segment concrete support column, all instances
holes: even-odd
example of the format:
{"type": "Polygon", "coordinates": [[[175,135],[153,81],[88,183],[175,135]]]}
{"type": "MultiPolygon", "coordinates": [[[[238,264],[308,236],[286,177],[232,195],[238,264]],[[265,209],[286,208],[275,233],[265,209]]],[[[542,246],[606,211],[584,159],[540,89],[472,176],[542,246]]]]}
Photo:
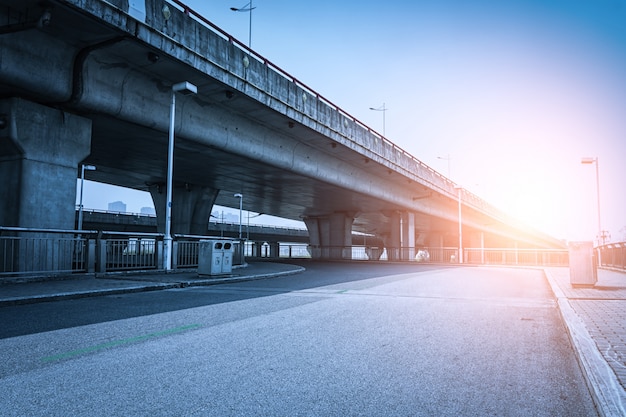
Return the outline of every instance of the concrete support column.
{"type": "Polygon", "coordinates": [[[428,245],[429,257],[431,262],[444,263],[451,262],[451,254],[449,250],[445,250],[444,233],[433,233],[435,232],[429,234],[428,239],[428,245]]]}
{"type": "Polygon", "coordinates": [[[0,101],[0,184],[0,225],[7,226],[39,228],[75,229],[75,214],[77,169],[80,163],[89,155],[91,147],[91,121],[84,118],[38,104],[15,98],[0,101]]]}
{"type": "Polygon", "coordinates": [[[400,259],[400,253],[402,245],[401,226],[402,218],[400,212],[393,212],[390,216],[390,234],[385,243],[386,248],[387,252],[387,257],[389,261],[395,261],[400,259]]]}
{"type": "Polygon", "coordinates": [[[416,250],[415,220],[415,214],[411,212],[403,212],[402,215],[402,241],[401,245],[402,249],[402,259],[405,260],[411,261],[415,260],[416,250]]]}
{"type": "Polygon", "coordinates": [[[304,221],[309,233],[310,243],[309,250],[313,259],[352,259],[352,225],[355,217],[349,213],[337,212],[325,216],[304,218],[304,221]]]}
{"type": "MultiPolygon", "coordinates": [[[[202,187],[186,184],[181,186],[175,186],[172,195],[172,234],[208,235],[208,225],[210,214],[219,190],[208,187],[202,187]]],[[[165,233],[166,197],[165,185],[153,185],[150,190],[157,216],[157,229],[159,233],[165,233]]]]}
{"type": "Polygon", "coordinates": [[[481,264],[485,262],[484,243],[484,232],[480,231],[476,231],[469,234],[468,238],[469,242],[468,241],[469,246],[465,248],[465,255],[464,260],[466,263],[470,263],[481,264]]]}
{"type": "Polygon", "coordinates": [[[278,242],[268,242],[269,244],[269,252],[270,250],[269,257],[272,258],[279,258],[280,256],[280,246],[278,242]]]}
{"type": "Polygon", "coordinates": [[[262,253],[263,243],[265,242],[253,242],[252,251],[252,257],[254,257],[258,258],[262,257],[262,253]]]}

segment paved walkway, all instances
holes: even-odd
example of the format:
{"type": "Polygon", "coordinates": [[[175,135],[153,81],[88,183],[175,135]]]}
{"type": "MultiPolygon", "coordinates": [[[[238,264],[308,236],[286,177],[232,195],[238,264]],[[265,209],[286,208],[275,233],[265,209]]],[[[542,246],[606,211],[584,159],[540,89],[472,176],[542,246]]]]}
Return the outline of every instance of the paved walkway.
{"type": "MultiPolygon", "coordinates": [[[[598,283],[591,288],[572,287],[569,281],[569,268],[546,268],[545,273],[556,297],[562,315],[597,406],[602,416],[626,416],[626,273],[603,270],[598,270],[598,283]]],[[[266,262],[254,262],[243,268],[235,268],[229,276],[200,277],[194,272],[108,275],[104,277],[85,276],[51,281],[19,283],[4,283],[0,285],[0,306],[50,301],[64,299],[204,285],[209,285],[266,278],[297,273],[304,269],[294,265],[266,262]]]]}
{"type": "Polygon", "coordinates": [[[569,282],[569,268],[547,268],[546,274],[558,301],[559,307],[586,376],[593,396],[602,415],[607,416],[626,416],[626,273],[603,270],[598,270],[598,282],[592,287],[573,287],[569,282]]]}

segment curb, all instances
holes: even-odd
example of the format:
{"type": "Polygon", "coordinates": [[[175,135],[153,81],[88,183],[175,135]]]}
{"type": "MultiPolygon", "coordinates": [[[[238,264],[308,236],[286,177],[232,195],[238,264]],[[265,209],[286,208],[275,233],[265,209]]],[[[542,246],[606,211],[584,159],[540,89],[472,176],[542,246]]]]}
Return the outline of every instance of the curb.
{"type": "Polygon", "coordinates": [[[626,412],[620,398],[621,386],[613,371],[602,356],[581,318],[574,310],[569,301],[548,270],[544,269],[544,274],[557,300],[558,307],[581,368],[597,410],[602,417],[616,417],[625,416],[626,412]]]}
{"type": "Polygon", "coordinates": [[[292,275],[303,272],[307,269],[303,267],[298,267],[291,270],[254,275],[193,280],[184,280],[168,283],[160,283],[152,281],[147,281],[146,285],[138,285],[119,288],[100,289],[85,291],[76,291],[61,293],[9,298],[0,301],[0,307],[31,304],[64,300],[85,298],[129,293],[133,293],[164,290],[169,289],[199,286],[207,286],[256,280],[292,275]]]}

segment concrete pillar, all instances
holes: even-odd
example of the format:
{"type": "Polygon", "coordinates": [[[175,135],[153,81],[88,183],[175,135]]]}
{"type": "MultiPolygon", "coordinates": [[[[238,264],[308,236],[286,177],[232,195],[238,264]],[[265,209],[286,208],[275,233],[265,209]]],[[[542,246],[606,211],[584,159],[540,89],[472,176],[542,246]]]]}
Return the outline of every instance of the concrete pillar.
{"type": "Polygon", "coordinates": [[[385,242],[387,253],[387,259],[391,261],[395,261],[400,259],[400,253],[402,245],[402,239],[401,228],[402,218],[400,212],[394,212],[390,214],[390,233],[388,237],[385,242]]]}
{"type": "Polygon", "coordinates": [[[485,258],[484,251],[484,232],[480,231],[476,231],[469,234],[469,247],[465,249],[466,251],[467,259],[464,260],[468,263],[484,263],[485,258]]]}
{"type": "Polygon", "coordinates": [[[77,169],[80,163],[89,155],[91,146],[91,121],[87,119],[55,109],[21,99],[13,98],[0,101],[0,203],[0,225],[7,226],[39,228],[75,229],[75,214],[77,169]]]}
{"type": "Polygon", "coordinates": [[[451,254],[450,251],[445,249],[444,233],[440,233],[430,232],[428,236],[427,247],[428,245],[429,257],[431,262],[444,263],[450,262],[450,258],[451,254]]]}
{"type": "Polygon", "coordinates": [[[263,243],[265,242],[253,242],[252,253],[252,257],[256,257],[258,258],[262,257],[262,253],[263,243]]]}
{"type": "Polygon", "coordinates": [[[280,246],[278,242],[268,242],[269,244],[269,252],[270,250],[269,257],[272,258],[279,258],[280,256],[280,246]]]}
{"type": "MultiPolygon", "coordinates": [[[[219,191],[213,188],[196,186],[187,184],[180,186],[175,186],[172,195],[172,224],[171,234],[208,235],[208,223],[212,208],[219,191]]],[[[165,184],[161,185],[153,185],[150,190],[157,216],[157,229],[160,234],[165,232],[166,193],[165,184]]]]}
{"type": "Polygon", "coordinates": [[[313,217],[308,217],[304,219],[305,224],[308,230],[310,242],[309,248],[312,258],[317,259],[352,259],[352,225],[355,217],[350,213],[340,212],[336,212],[325,216],[313,217]]]}
{"type": "Polygon", "coordinates": [[[402,250],[402,259],[405,260],[411,261],[415,260],[416,250],[415,220],[415,214],[411,212],[403,212],[402,215],[402,240],[401,244],[402,250]]]}

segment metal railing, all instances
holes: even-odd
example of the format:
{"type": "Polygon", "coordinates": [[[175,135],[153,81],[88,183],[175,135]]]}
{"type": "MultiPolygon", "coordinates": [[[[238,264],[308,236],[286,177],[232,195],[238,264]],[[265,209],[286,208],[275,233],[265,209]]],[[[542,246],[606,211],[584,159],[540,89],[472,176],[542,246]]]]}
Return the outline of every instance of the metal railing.
{"type": "MultiPolygon", "coordinates": [[[[117,271],[160,270],[163,263],[163,235],[155,233],[140,233],[18,228],[14,227],[0,227],[0,277],[31,275],[59,275],[75,273],[103,273],[117,271]]],[[[267,258],[311,258],[374,261],[402,261],[428,263],[453,264],[459,263],[458,249],[453,247],[406,247],[388,248],[364,246],[321,247],[304,244],[283,243],[261,244],[259,253],[254,255],[256,243],[229,239],[234,245],[233,265],[244,264],[246,256],[259,256],[267,258]]],[[[550,249],[486,248],[466,248],[463,252],[463,263],[470,264],[515,266],[567,266],[569,261],[568,250],[550,249]]],[[[201,240],[221,240],[221,237],[181,235],[175,235],[173,249],[173,269],[198,268],[201,240]]],[[[626,269],[626,244],[609,244],[599,248],[602,266],[626,269]]]]}
{"type": "MultiPolygon", "coordinates": [[[[264,244],[261,249],[260,256],[264,258],[272,258],[272,257],[293,259],[314,258],[319,257],[360,261],[402,261],[424,263],[458,264],[460,259],[457,247],[405,247],[389,248],[362,246],[328,247],[317,247],[305,244],[279,243],[278,256],[271,256],[270,245],[264,244]]],[[[468,264],[517,266],[569,266],[569,250],[553,249],[486,248],[465,248],[463,252],[463,263],[468,264]]],[[[249,258],[254,255],[251,241],[245,248],[245,253],[249,258]]]]}
{"type": "MultiPolygon", "coordinates": [[[[163,264],[163,234],[152,233],[113,232],[86,230],[70,230],[0,227],[0,277],[65,275],[76,273],[102,273],[119,271],[160,270],[163,264]]],[[[173,264],[174,269],[189,268],[198,268],[199,242],[204,239],[220,240],[220,237],[175,235],[173,249],[175,262],[173,264]]],[[[234,242],[233,265],[243,264],[240,242],[234,242]]]]}
{"type": "Polygon", "coordinates": [[[618,243],[612,243],[597,247],[596,250],[599,252],[598,261],[600,267],[611,268],[622,270],[626,270],[626,242],[620,242],[618,243]]]}

